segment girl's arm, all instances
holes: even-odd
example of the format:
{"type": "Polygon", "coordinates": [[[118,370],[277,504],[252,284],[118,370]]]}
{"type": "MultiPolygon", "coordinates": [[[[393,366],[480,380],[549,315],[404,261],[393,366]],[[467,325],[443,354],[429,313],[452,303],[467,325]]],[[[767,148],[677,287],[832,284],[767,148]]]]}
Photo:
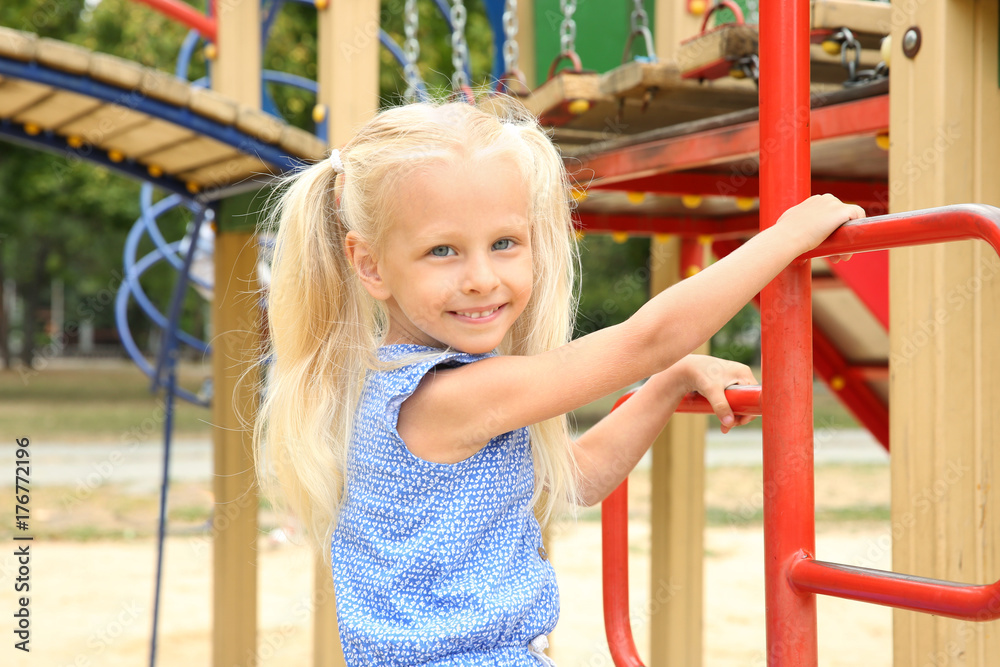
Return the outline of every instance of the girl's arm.
{"type": "Polygon", "coordinates": [[[735,384],[757,384],[749,368],[742,364],[702,355],[689,355],[668,369],[653,376],[624,403],[589,429],[573,443],[579,470],[581,502],[586,505],[593,505],[603,500],[628,475],[652,444],[687,393],[697,391],[709,400],[722,424],[723,434],[738,425],[749,423],[753,416],[734,416],[725,396],[725,388],[735,384]]]}
{"type": "Polygon", "coordinates": [[[706,341],[790,262],[819,243],[844,222],[864,216],[863,208],[844,204],[831,195],[814,196],[785,212],[777,224],[753,237],[730,255],[653,297],[626,322],[593,333],[547,353],[531,356],[498,356],[426,376],[412,396],[403,403],[398,422],[399,432],[411,450],[432,461],[455,462],[468,458],[498,434],[558,416],[664,370],[706,341]]]}

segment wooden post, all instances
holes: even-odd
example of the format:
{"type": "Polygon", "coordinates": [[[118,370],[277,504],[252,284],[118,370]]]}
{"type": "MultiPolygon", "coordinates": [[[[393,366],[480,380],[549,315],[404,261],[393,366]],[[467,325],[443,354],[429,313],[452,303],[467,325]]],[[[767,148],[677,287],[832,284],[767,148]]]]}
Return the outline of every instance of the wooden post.
{"type": "MultiPolygon", "coordinates": [[[[1000,503],[991,486],[1000,476],[1000,417],[996,406],[1000,398],[1000,262],[986,244],[963,242],[890,252],[890,416],[893,568],[900,572],[966,583],[994,582],[1000,577],[1000,525],[995,519],[1000,503]]],[[[965,202],[1000,205],[1000,135],[995,127],[1000,114],[998,83],[998,9],[993,0],[893,2],[890,116],[890,207],[893,212],[965,202]],[[921,31],[920,51],[911,60],[901,52],[905,34],[913,25],[921,31]]],[[[995,664],[1000,651],[1000,635],[995,625],[951,620],[899,610],[894,612],[894,665],[944,665],[983,666],[995,664]]]]}
{"type": "MultiPolygon", "coordinates": [[[[323,105],[327,119],[330,147],[342,147],[359,127],[373,116],[378,109],[379,93],[379,57],[380,3],[376,0],[336,0],[318,14],[318,104],[323,105]]],[[[315,667],[342,667],[345,663],[339,637],[330,558],[328,551],[316,560],[314,570],[313,616],[314,630],[313,663],[315,667]]]]}
{"type": "MultiPolygon", "coordinates": [[[[675,61],[678,48],[683,40],[698,34],[704,14],[695,15],[689,11],[687,0],[657,0],[654,20],[655,24],[654,32],[658,57],[661,62],[675,61]]],[[[706,1],[705,8],[712,4],[706,1]]]]}
{"type": "MultiPolygon", "coordinates": [[[[227,230],[221,215],[215,243],[215,289],[213,303],[213,413],[215,528],[213,559],[213,663],[216,667],[257,666],[257,578],[258,492],[254,479],[252,435],[240,420],[251,420],[256,408],[256,372],[250,372],[257,352],[259,318],[255,301],[257,248],[252,232],[227,230]]],[[[259,108],[261,99],[261,63],[259,2],[255,0],[228,0],[218,5],[218,54],[213,66],[212,89],[247,106],[259,108]]]]}
{"type": "MultiPolygon", "coordinates": [[[[677,414],[673,416],[653,445],[651,479],[651,557],[649,632],[651,643],[648,664],[699,667],[702,663],[704,523],[704,449],[707,418],[702,415],[677,414]]],[[[650,291],[654,296],[687,275],[682,265],[680,238],[652,240],[650,291]]],[[[696,352],[708,353],[708,344],[696,352]]]]}

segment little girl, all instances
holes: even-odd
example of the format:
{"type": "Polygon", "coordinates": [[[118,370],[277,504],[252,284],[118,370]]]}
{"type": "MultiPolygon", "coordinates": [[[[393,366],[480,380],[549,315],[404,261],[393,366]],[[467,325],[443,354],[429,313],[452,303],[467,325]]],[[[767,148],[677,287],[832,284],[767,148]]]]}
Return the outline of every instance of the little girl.
{"type": "Polygon", "coordinates": [[[725,259],[654,297],[625,322],[572,341],[576,255],[569,181],[559,154],[534,119],[515,108],[489,113],[463,103],[423,103],[378,113],[340,152],[294,176],[280,202],[268,306],[272,366],[255,430],[259,480],[267,491],[275,483],[322,551],[330,550],[341,640],[348,665],[552,665],[543,650],[560,611],[555,577],[542,543],[540,526],[562,508],[599,503],[634,467],[688,391],[697,391],[710,400],[725,432],[750,418],[734,418],[723,391],[728,385],[756,383],[747,367],[688,353],[704,343],[788,263],[864,210],[827,195],[808,198],[725,259]],[[565,413],[648,377],[632,399],[575,440],[569,436],[565,413]]]}

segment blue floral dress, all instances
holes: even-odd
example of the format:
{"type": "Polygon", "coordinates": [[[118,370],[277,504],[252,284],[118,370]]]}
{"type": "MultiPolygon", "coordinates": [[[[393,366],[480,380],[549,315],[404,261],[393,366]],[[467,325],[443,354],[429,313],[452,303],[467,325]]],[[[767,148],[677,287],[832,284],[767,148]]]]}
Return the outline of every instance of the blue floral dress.
{"type": "MultiPolygon", "coordinates": [[[[340,636],[348,665],[533,666],[546,663],[529,645],[552,630],[558,620],[559,600],[555,575],[542,546],[541,533],[530,504],[535,480],[527,427],[501,434],[470,458],[455,464],[430,463],[411,454],[395,429],[401,404],[413,393],[424,376],[438,366],[449,367],[474,362],[490,356],[441,351],[439,355],[386,372],[370,373],[357,411],[347,470],[344,501],[332,542],[332,562],[340,636]]],[[[379,357],[387,361],[436,350],[414,345],[392,345],[379,349],[379,357]]]]}

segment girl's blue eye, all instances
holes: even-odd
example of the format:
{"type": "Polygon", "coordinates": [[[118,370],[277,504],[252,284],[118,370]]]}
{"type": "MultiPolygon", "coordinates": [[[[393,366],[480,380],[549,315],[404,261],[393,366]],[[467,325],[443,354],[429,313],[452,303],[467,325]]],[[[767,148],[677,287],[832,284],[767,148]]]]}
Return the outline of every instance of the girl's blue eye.
{"type": "Polygon", "coordinates": [[[500,239],[493,244],[493,250],[506,250],[511,248],[513,244],[512,239],[500,239]]]}
{"type": "Polygon", "coordinates": [[[446,246],[436,246],[430,251],[433,256],[444,257],[455,253],[450,247],[446,246]]]}

